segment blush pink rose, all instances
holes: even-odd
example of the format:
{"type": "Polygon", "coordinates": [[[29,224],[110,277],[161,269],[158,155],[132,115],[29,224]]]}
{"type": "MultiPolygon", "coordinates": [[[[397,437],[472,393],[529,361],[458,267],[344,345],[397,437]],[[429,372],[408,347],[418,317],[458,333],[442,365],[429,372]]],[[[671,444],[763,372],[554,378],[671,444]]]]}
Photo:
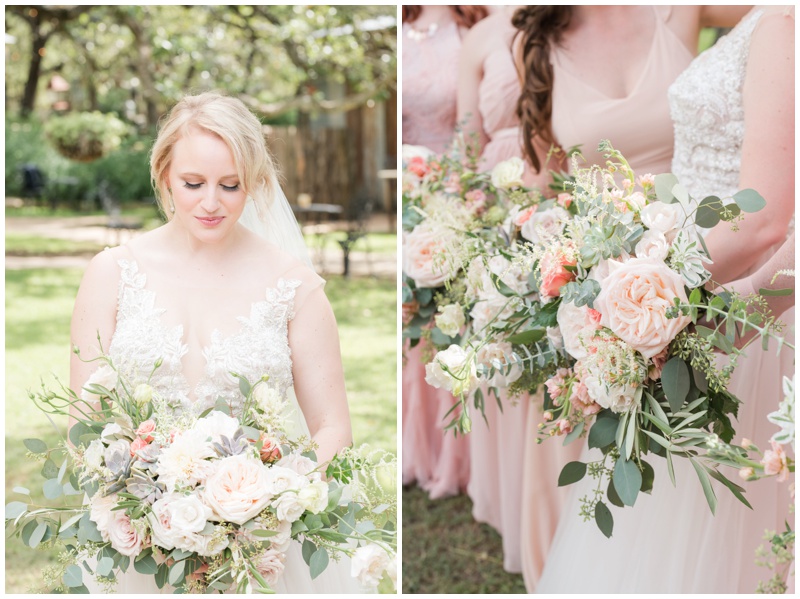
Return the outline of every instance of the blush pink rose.
{"type": "Polygon", "coordinates": [[[437,264],[435,258],[445,252],[447,231],[441,228],[435,228],[425,223],[418,225],[410,232],[404,235],[403,246],[403,272],[415,281],[418,287],[434,288],[443,284],[451,276],[446,265],[437,264]]]}
{"type": "Polygon", "coordinates": [[[573,423],[566,419],[562,419],[557,422],[559,429],[559,434],[568,434],[572,432],[573,428],[573,423]]]}
{"type": "Polygon", "coordinates": [[[690,317],[681,315],[676,318],[667,318],[666,313],[676,297],[683,303],[688,301],[681,276],[662,263],[638,258],[633,258],[624,263],[609,261],[609,275],[601,281],[601,290],[594,303],[602,316],[600,323],[647,358],[652,358],[661,352],[691,321],[690,317]]]}
{"type": "Polygon", "coordinates": [[[121,554],[131,557],[137,555],[142,552],[143,539],[132,525],[130,517],[123,510],[113,511],[109,524],[108,535],[111,546],[121,554]]]}
{"type": "Polygon", "coordinates": [[[147,443],[151,443],[155,438],[149,433],[153,433],[155,431],[156,425],[153,420],[147,420],[142,422],[136,430],[135,434],[143,438],[147,443]]]}
{"type": "Polygon", "coordinates": [[[564,266],[574,266],[578,263],[574,260],[570,260],[565,257],[559,257],[549,253],[545,253],[541,259],[540,264],[540,268],[542,276],[542,282],[539,289],[540,295],[551,297],[557,297],[560,292],[560,288],[567,283],[575,279],[575,273],[567,270],[564,266]]]}
{"type": "Polygon", "coordinates": [[[241,454],[224,458],[213,463],[212,470],[205,482],[204,501],[220,520],[241,525],[259,514],[272,501],[272,494],[265,491],[268,485],[270,469],[264,466],[259,460],[241,454]]]}
{"type": "Polygon", "coordinates": [[[518,213],[514,220],[514,222],[517,227],[522,227],[522,225],[526,223],[537,210],[539,205],[534,205],[518,213]]]}
{"type": "Polygon", "coordinates": [[[283,573],[285,568],[285,561],[286,557],[284,553],[269,548],[266,552],[259,557],[255,565],[256,568],[270,586],[274,586],[278,581],[283,573]]]}
{"type": "Polygon", "coordinates": [[[131,456],[135,456],[136,452],[148,446],[148,442],[144,439],[140,438],[136,438],[130,445],[130,452],[131,456]]]}
{"type": "Polygon", "coordinates": [[[573,198],[571,194],[567,193],[560,193],[557,197],[556,201],[559,206],[566,209],[572,204],[573,198]]]}
{"type": "Polygon", "coordinates": [[[280,447],[276,440],[269,437],[263,432],[260,438],[263,443],[260,454],[261,461],[267,463],[272,463],[281,459],[282,455],[280,447]]]}

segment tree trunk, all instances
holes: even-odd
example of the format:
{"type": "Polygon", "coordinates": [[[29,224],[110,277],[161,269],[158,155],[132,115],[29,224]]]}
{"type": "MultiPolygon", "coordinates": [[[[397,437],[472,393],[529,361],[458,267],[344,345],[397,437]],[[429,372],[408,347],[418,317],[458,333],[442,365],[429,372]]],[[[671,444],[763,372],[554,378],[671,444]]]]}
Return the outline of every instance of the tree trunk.
{"type": "Polygon", "coordinates": [[[31,52],[31,60],[29,65],[28,74],[21,105],[21,116],[29,116],[34,110],[39,79],[41,72],[41,65],[45,46],[49,36],[40,34],[38,21],[35,25],[31,22],[31,35],[32,39],[31,52]]]}

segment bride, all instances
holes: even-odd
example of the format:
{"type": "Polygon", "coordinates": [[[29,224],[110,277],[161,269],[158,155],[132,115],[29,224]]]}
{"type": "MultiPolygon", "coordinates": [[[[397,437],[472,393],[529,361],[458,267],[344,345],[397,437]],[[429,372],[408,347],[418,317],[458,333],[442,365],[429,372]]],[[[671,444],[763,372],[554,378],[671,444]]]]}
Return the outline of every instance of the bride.
{"type": "MultiPolygon", "coordinates": [[[[233,371],[253,381],[268,373],[271,382],[295,402],[294,433],[309,434],[318,446],[317,456],[321,464],[353,442],[335,319],[323,289],[324,281],[311,269],[299,229],[277,181],[276,169],[267,150],[259,121],[239,100],[212,93],[184,97],[163,121],[151,155],[151,179],[168,223],[120,247],[101,252],[92,260],[82,280],[73,311],[71,337],[85,359],[99,355],[98,339],[119,370],[134,384],[147,380],[157,359],[164,360],[149,383],[162,397],[169,397],[176,410],[202,411],[222,400],[234,410],[241,409],[241,395],[233,371]]],[[[299,593],[359,592],[358,582],[349,576],[347,559],[333,564],[313,582],[295,542],[288,553],[277,591],[299,593]]],[[[141,575],[131,569],[118,580],[117,592],[142,593],[172,592],[168,586],[159,592],[152,578],[141,575]]],[[[78,394],[96,366],[72,355],[70,387],[78,394]]]]}
{"type": "MultiPolygon", "coordinates": [[[[745,217],[736,233],[720,225],[706,237],[713,264],[709,266],[714,280],[723,284],[748,274],[764,263],[792,232],[794,209],[794,8],[790,7],[755,7],[726,38],[698,57],[672,86],[669,93],[676,143],[672,170],[694,199],[713,194],[727,197],[743,188],[755,188],[768,200],[765,210],[745,217]]],[[[620,510],[611,539],[605,539],[596,529],[578,518],[578,497],[586,494],[587,488],[576,488],[565,508],[537,592],[584,592],[755,593],[758,581],[770,578],[768,569],[755,567],[755,551],[766,529],[783,530],[788,513],[789,490],[771,480],[744,484],[753,510],[749,510],[724,489],[718,490],[717,515],[712,517],[692,469],[676,466],[677,489],[671,486],[665,468],[657,472],[652,496],[642,495],[632,510],[620,510]]],[[[781,377],[793,372],[793,353],[785,350],[776,358],[774,344],[767,353],[756,344],[747,350],[748,356],[740,360],[729,389],[743,401],[738,417],[736,442],[745,437],[763,445],[775,430],[765,417],[781,401],[781,377]]],[[[793,325],[793,310],[779,316],[789,327],[793,325]]]]}

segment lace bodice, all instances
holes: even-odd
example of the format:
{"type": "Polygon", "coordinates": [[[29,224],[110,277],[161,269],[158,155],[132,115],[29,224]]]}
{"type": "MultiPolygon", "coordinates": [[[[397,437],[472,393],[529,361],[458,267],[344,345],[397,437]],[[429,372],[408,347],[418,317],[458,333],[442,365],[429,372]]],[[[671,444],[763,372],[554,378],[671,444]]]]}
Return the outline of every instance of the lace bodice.
{"type": "Polygon", "coordinates": [[[264,300],[253,303],[249,316],[238,316],[239,332],[225,336],[218,329],[212,332],[210,344],[202,349],[205,362],[204,376],[191,388],[183,372],[182,359],[188,350],[182,325],[170,327],[161,322],[166,309],[158,307],[156,293],[146,288],[146,274],[139,272],[137,261],[121,259],[118,263],[121,269],[116,326],[108,352],[118,370],[134,385],[146,382],[157,360],[164,361],[149,380],[153,390],[177,409],[191,409],[200,412],[214,405],[221,398],[235,410],[240,410],[243,400],[237,379],[231,375],[232,371],[244,376],[252,383],[266,374],[273,386],[284,395],[292,385],[292,363],[288,337],[288,323],[293,318],[295,291],[301,284],[300,280],[279,278],[274,288],[267,289],[264,300]]]}
{"type": "Polygon", "coordinates": [[[765,13],[762,9],[749,14],[728,34],[696,58],[685,72],[679,76],[669,89],[670,111],[674,123],[675,143],[672,171],[683,185],[697,201],[709,195],[731,195],[738,190],[742,146],[744,135],[743,86],[751,36],[760,17],[765,13]]]}
{"type": "Polygon", "coordinates": [[[443,151],[452,138],[456,124],[457,112],[456,102],[458,65],[461,42],[457,25],[453,22],[442,26],[434,35],[419,40],[408,37],[409,24],[403,24],[403,72],[402,143],[425,146],[438,153],[443,151]]]}

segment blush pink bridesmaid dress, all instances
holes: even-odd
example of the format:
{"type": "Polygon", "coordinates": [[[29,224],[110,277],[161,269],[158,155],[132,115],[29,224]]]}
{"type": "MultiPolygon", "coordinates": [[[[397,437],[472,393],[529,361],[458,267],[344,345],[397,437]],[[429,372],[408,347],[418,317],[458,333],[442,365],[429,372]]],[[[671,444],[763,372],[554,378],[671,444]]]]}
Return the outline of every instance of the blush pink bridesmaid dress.
{"type": "MultiPolygon", "coordinates": [[[[637,174],[670,172],[674,139],[667,92],[668,87],[691,62],[693,55],[667,25],[670,6],[654,7],[656,26],[650,53],[643,72],[630,95],[620,98],[609,97],[570,72],[560,47],[550,51],[554,74],[552,128],[556,139],[564,150],[579,144],[587,163],[604,164],[605,160],[596,150],[600,139],[609,139],[621,151],[637,174]]],[[[585,439],[560,449],[565,453],[571,452],[569,457],[543,465],[542,451],[552,444],[560,444],[560,439],[551,439],[537,446],[535,433],[527,437],[523,453],[524,467],[521,520],[520,524],[522,544],[522,570],[527,590],[541,592],[536,589],[561,518],[581,521],[576,509],[568,513],[564,510],[572,487],[557,487],[557,479],[563,465],[570,461],[579,459],[585,439]]],[[[540,413],[531,409],[528,414],[528,430],[535,431],[540,419],[540,413]]],[[[595,558],[601,564],[604,558],[601,552],[595,558]]],[[[580,538],[571,538],[571,543],[580,544],[580,538]]],[[[583,567],[576,564],[572,576],[583,567]]],[[[587,530],[588,534],[600,531],[587,530]]],[[[596,525],[586,524],[587,529],[596,525]]]]}
{"type": "MultiPolygon", "coordinates": [[[[452,395],[443,390],[433,388],[425,382],[425,369],[421,359],[421,346],[411,349],[406,345],[402,377],[402,452],[403,484],[407,485],[415,482],[434,499],[458,494],[465,489],[470,475],[468,440],[443,430],[445,414],[455,401],[452,395]]],[[[418,40],[407,36],[408,23],[403,25],[403,72],[402,143],[423,146],[441,154],[452,139],[456,123],[456,94],[458,63],[461,41],[457,25],[452,22],[440,27],[433,35],[418,40]]]]}

